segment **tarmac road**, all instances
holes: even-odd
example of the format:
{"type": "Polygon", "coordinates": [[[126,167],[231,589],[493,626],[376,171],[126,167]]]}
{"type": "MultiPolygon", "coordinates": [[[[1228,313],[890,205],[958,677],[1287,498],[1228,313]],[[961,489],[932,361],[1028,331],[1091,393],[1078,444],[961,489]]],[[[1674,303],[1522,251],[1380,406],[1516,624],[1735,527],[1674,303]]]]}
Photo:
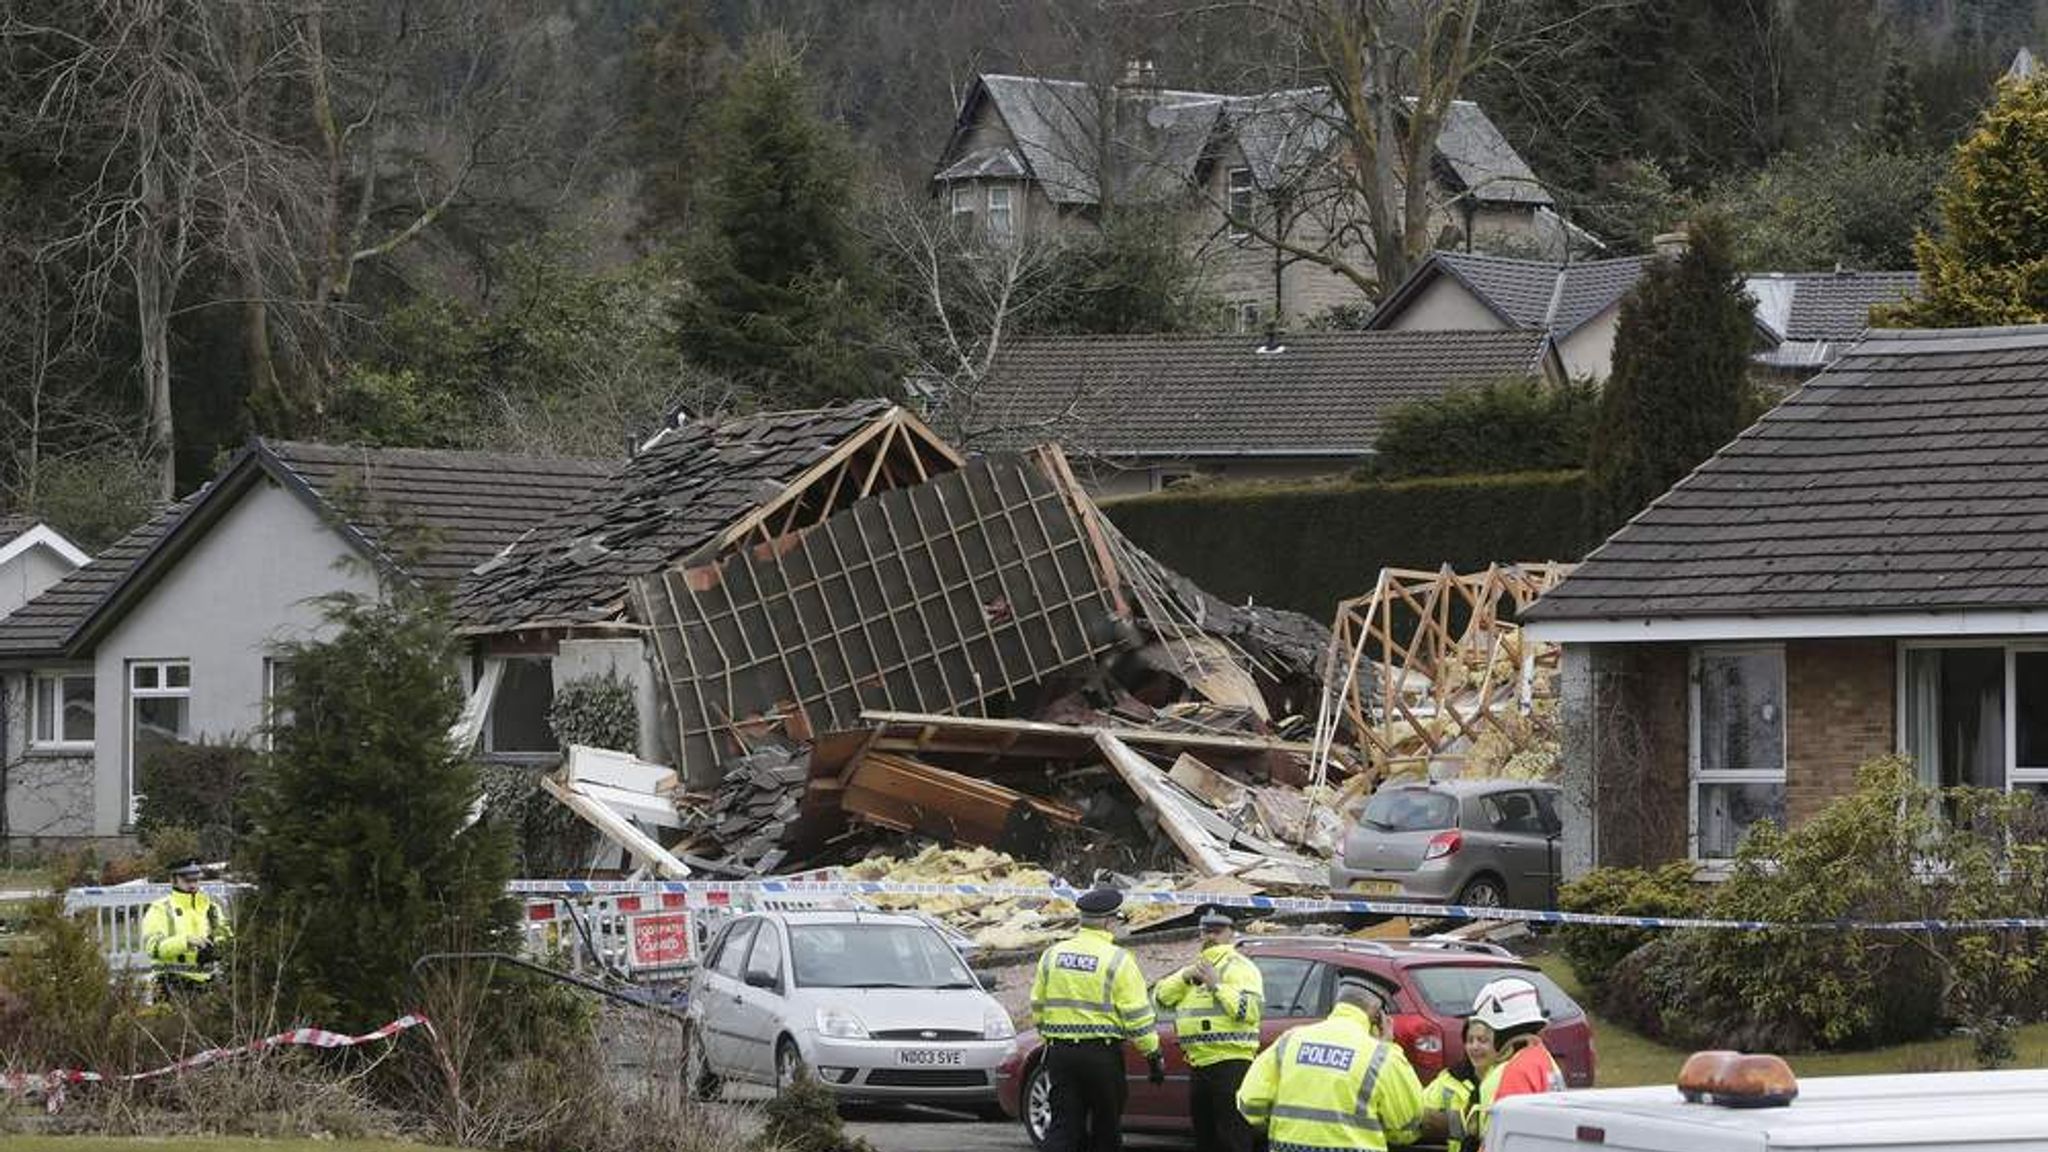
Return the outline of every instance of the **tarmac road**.
{"type": "MultiPolygon", "coordinates": [[[[866,1138],[879,1152],[1033,1152],[1030,1142],[1019,1121],[979,1122],[959,1113],[915,1105],[847,1105],[841,1110],[849,1134],[866,1138]]],[[[1126,1135],[1124,1145],[1135,1152],[1180,1152],[1192,1146],[1191,1141],[1159,1136],[1126,1135]]],[[[727,1101],[758,1099],[752,1088],[729,1088],[727,1101]]]]}

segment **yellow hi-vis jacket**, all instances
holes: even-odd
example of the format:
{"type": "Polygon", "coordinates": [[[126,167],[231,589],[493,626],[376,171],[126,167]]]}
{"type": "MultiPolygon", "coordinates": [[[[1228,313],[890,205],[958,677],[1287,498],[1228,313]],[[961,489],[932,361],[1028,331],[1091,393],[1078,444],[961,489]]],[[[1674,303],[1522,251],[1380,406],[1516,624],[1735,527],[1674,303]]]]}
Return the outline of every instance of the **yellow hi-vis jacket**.
{"type": "Polygon", "coordinates": [[[1445,1113],[1447,1127],[1446,1152],[1462,1152],[1475,1095],[1475,1086],[1446,1068],[1424,1088],[1424,1105],[1427,1110],[1445,1113]]]}
{"type": "Polygon", "coordinates": [[[1175,1030],[1188,1065],[1201,1068],[1229,1060],[1251,1060],[1258,1052],[1263,999],[1263,978],[1255,965],[1226,943],[1203,949],[1200,957],[1215,968],[1218,979],[1214,988],[1191,982],[1186,967],[1162,979],[1154,988],[1154,999],[1159,1007],[1175,1012],[1175,1030]]]}
{"type": "Polygon", "coordinates": [[[1032,988],[1031,1005],[1037,1030],[1044,1039],[1055,1041],[1098,1040],[1129,1040],[1142,1055],[1150,1056],[1161,1048],[1155,1030],[1156,1019],[1139,966],[1129,952],[1115,944],[1109,931],[1085,926],[1073,937],[1048,947],[1039,960],[1032,988]]]}
{"type": "Polygon", "coordinates": [[[219,905],[201,891],[188,893],[173,891],[147,906],[142,922],[143,946],[157,973],[202,983],[212,979],[212,970],[198,962],[198,940],[206,939],[220,945],[231,937],[231,929],[219,905]]]}
{"type": "Polygon", "coordinates": [[[1271,1152],[1383,1152],[1391,1144],[1412,1144],[1419,1136],[1424,1102],[1420,1081],[1397,1044],[1375,1038],[1369,1016],[1355,1006],[1340,1003],[1326,1020],[1288,1030],[1251,1064],[1236,1097],[1239,1110],[1254,1128],[1266,1131],[1271,1152]]]}

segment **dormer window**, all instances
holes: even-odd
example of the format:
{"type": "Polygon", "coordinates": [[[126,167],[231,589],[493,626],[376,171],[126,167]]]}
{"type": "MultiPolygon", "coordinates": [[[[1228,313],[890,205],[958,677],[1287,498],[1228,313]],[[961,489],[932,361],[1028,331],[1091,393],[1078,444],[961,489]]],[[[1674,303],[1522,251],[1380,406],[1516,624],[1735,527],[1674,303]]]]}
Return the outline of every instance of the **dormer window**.
{"type": "Polygon", "coordinates": [[[1006,186],[993,186],[988,189],[987,200],[987,228],[991,237],[998,240],[1010,238],[1013,232],[1012,189],[1006,186]]]}
{"type": "Polygon", "coordinates": [[[962,217],[973,217],[974,211],[973,188],[966,185],[954,185],[950,193],[951,215],[957,220],[962,217]]]}

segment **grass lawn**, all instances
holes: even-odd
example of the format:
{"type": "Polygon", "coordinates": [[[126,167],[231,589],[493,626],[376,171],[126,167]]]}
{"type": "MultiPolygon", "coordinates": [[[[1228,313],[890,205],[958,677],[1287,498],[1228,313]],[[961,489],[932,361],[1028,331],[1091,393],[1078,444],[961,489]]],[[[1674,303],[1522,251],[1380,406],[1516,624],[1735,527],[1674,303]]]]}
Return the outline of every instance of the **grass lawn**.
{"type": "Polygon", "coordinates": [[[144,1152],[161,1147],[168,1152],[338,1152],[431,1152],[425,1144],[399,1144],[385,1140],[249,1140],[235,1136],[136,1136],[132,1138],[112,1138],[108,1136],[7,1136],[6,1147],[7,1152],[144,1152]]]}
{"type": "MultiPolygon", "coordinates": [[[[1968,1038],[1948,1038],[1855,1052],[1787,1056],[1796,1075],[1813,1076],[1968,1070],[1975,1068],[1968,1038]]],[[[1589,1008],[1598,1060],[1596,1076],[1599,1087],[1619,1087],[1673,1083],[1688,1052],[1657,1043],[1595,1013],[1589,1008]]],[[[2048,1023],[2022,1027],[2016,1039],[2019,1067],[2048,1067],[2048,1023]]],[[[1590,1003],[1562,956],[1550,951],[1533,960],[1583,1005],[1590,1003]]]]}
{"type": "Polygon", "coordinates": [[[218,1137],[122,1138],[82,1136],[9,1136],[4,1143],[9,1152],[149,1152],[160,1149],[164,1152],[345,1152],[428,1152],[431,1146],[408,1143],[367,1140],[264,1139],[218,1137]]]}

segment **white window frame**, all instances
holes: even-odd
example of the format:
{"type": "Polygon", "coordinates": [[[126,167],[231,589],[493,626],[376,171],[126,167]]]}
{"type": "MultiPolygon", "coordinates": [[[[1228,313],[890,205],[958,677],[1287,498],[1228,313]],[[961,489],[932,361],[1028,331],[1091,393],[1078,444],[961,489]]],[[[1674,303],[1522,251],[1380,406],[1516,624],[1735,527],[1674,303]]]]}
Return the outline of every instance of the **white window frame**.
{"type": "Polygon", "coordinates": [[[278,715],[276,703],[277,693],[277,674],[280,668],[290,668],[294,662],[291,658],[277,653],[263,657],[261,714],[263,723],[262,744],[265,751],[272,751],[274,740],[272,729],[276,724],[278,715]]]}
{"type": "Polygon", "coordinates": [[[950,189],[950,212],[952,217],[956,219],[963,216],[971,218],[975,213],[974,207],[973,188],[965,183],[954,183],[950,189]]]}
{"type": "Polygon", "coordinates": [[[479,737],[484,758],[495,763],[538,764],[554,763],[566,756],[567,747],[558,747],[553,750],[502,750],[495,747],[494,730],[495,710],[504,699],[504,678],[510,675],[512,664],[523,663],[539,665],[552,682],[554,655],[539,653],[507,653],[497,658],[503,670],[483,720],[479,737]]]}
{"type": "Polygon", "coordinates": [[[1228,170],[1226,179],[1227,235],[1234,240],[1244,240],[1250,238],[1251,230],[1239,221],[1250,219],[1256,210],[1256,188],[1250,167],[1235,167],[1228,170]]]}
{"type": "Polygon", "coordinates": [[[1707,866],[1725,866],[1732,858],[1703,856],[1700,849],[1700,791],[1702,784],[1786,783],[1791,710],[1788,692],[1785,645],[1781,643],[1730,643],[1693,645],[1688,651],[1688,854],[1690,861],[1707,866]],[[1700,665],[1704,656],[1753,652],[1773,652],[1777,658],[1779,698],[1785,714],[1781,721],[1778,766],[1775,770],[1752,769],[1707,771],[1702,768],[1701,735],[1700,665]]]}
{"type": "Polygon", "coordinates": [[[193,675],[190,657],[128,660],[125,664],[122,703],[123,780],[127,801],[127,824],[134,825],[142,795],[138,793],[134,743],[136,701],[146,699],[182,698],[187,701],[187,724],[190,729],[193,675]],[[157,684],[155,688],[137,688],[136,673],[144,667],[155,667],[157,684]],[[185,685],[168,688],[169,669],[182,666],[186,672],[185,685]]]}
{"type": "MultiPolygon", "coordinates": [[[[95,681],[93,669],[38,671],[31,676],[29,683],[27,746],[34,751],[69,752],[94,750],[96,739],[68,740],[62,736],[65,707],[64,681],[76,679],[95,681]],[[42,717],[41,688],[45,682],[54,682],[56,695],[51,731],[55,734],[53,739],[43,740],[36,737],[42,717]]],[[[97,687],[95,682],[95,718],[99,707],[97,687]]]]}
{"type": "Polygon", "coordinates": [[[1263,325],[1263,305],[1257,301],[1238,301],[1233,306],[1235,317],[1235,326],[1239,335],[1262,335],[1263,325]]]}
{"type": "Polygon", "coordinates": [[[990,237],[1000,241],[1007,241],[1015,236],[1015,201],[1014,190],[1008,184],[992,184],[987,188],[986,203],[986,226],[990,237]]]}

